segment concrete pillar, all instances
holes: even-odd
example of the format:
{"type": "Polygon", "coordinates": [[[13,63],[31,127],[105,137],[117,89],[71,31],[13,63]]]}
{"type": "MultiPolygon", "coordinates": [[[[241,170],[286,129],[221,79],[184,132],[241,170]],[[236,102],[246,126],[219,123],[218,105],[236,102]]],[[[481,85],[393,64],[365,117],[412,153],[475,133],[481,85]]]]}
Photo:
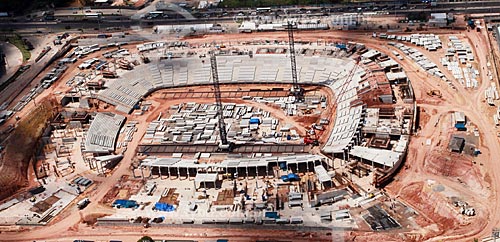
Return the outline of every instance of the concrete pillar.
{"type": "Polygon", "coordinates": [[[185,168],[187,169],[187,179],[190,179],[190,173],[189,168],[185,168]]]}
{"type": "Polygon", "coordinates": [[[105,162],[101,161],[100,164],[101,162],[101,170],[102,174],[105,174],[105,171],[103,163],[105,162]]]}
{"type": "Polygon", "coordinates": [[[141,178],[144,179],[144,173],[142,165],[140,169],[141,169],[141,178]]]}
{"type": "Polygon", "coordinates": [[[159,172],[159,177],[161,181],[162,179],[162,177],[161,168],[162,167],[158,166],[159,172]]]}
{"type": "Polygon", "coordinates": [[[171,167],[167,167],[168,178],[171,179],[170,168],[171,167]]]}
{"type": "Polygon", "coordinates": [[[137,178],[135,172],[136,169],[134,169],[136,168],[132,169],[132,172],[133,178],[137,178]]]}

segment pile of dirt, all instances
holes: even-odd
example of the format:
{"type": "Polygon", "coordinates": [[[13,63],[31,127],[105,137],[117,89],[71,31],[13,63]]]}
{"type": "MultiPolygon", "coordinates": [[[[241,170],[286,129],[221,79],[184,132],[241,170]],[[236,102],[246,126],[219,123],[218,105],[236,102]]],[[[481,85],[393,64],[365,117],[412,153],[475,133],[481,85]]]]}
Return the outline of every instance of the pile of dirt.
{"type": "Polygon", "coordinates": [[[5,143],[5,152],[0,163],[0,172],[3,176],[0,176],[0,200],[7,198],[22,188],[28,186],[27,174],[28,168],[37,147],[38,141],[42,135],[43,131],[46,126],[48,120],[52,117],[55,104],[49,101],[45,101],[40,104],[20,121],[10,137],[9,137],[5,143]]]}
{"type": "Polygon", "coordinates": [[[455,153],[442,150],[433,152],[426,157],[424,169],[430,173],[443,176],[452,177],[460,177],[467,173],[472,167],[472,158],[468,156],[463,155],[456,153],[455,153]]]}
{"type": "Polygon", "coordinates": [[[419,127],[425,127],[427,123],[428,123],[430,118],[430,114],[426,112],[428,111],[427,110],[422,108],[421,110],[420,108],[419,118],[420,116],[419,123],[419,127]]]}
{"type": "Polygon", "coordinates": [[[103,217],[109,216],[112,214],[100,213],[91,213],[93,214],[88,214],[83,217],[82,222],[88,225],[94,225],[97,221],[97,219],[103,217]]]}
{"type": "Polygon", "coordinates": [[[444,232],[452,230],[458,227],[462,221],[459,221],[458,216],[460,216],[457,212],[453,210],[450,203],[441,195],[426,188],[427,185],[423,182],[417,182],[409,185],[402,189],[400,197],[415,208],[421,211],[427,211],[425,214],[433,223],[439,225],[439,231],[430,231],[425,237],[430,238],[443,234],[444,232]]]}
{"type": "Polygon", "coordinates": [[[477,191],[489,192],[485,188],[479,171],[477,166],[474,166],[473,158],[469,156],[461,154],[441,150],[432,152],[428,155],[426,161],[425,159],[424,171],[434,174],[447,177],[451,179],[456,180],[460,182],[477,191]]]}

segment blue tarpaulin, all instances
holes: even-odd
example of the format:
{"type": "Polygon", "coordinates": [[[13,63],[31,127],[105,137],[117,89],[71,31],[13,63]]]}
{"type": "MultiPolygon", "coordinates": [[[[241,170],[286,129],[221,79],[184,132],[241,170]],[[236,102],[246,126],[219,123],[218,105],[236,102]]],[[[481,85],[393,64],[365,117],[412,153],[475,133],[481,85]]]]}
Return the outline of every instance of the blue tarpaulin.
{"type": "Polygon", "coordinates": [[[134,200],[126,200],[118,199],[120,200],[115,200],[115,203],[114,201],[113,206],[121,207],[125,208],[129,208],[138,207],[138,205],[136,201],[134,200]]]}
{"type": "Polygon", "coordinates": [[[455,128],[458,130],[462,131],[466,131],[468,129],[464,126],[466,125],[462,123],[457,123],[456,125],[455,123],[455,128]]]}
{"type": "Polygon", "coordinates": [[[249,123],[252,124],[259,124],[260,123],[260,119],[258,118],[250,118],[249,123]]]}
{"type": "Polygon", "coordinates": [[[175,207],[173,205],[157,202],[155,205],[155,209],[159,211],[165,211],[170,212],[175,210],[175,207]]]}
{"type": "Polygon", "coordinates": [[[291,174],[288,174],[288,179],[291,181],[297,180],[296,181],[300,180],[300,177],[297,175],[293,173],[289,173],[291,174]]]}
{"type": "Polygon", "coordinates": [[[277,212],[265,212],[265,217],[268,218],[272,218],[279,219],[280,217],[277,212]]]}

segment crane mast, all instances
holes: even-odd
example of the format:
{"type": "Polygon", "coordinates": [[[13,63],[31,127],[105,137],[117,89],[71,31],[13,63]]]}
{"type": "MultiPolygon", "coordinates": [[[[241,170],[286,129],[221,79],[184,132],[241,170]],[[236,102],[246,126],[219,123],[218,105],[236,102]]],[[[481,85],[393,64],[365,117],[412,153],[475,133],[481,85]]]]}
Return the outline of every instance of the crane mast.
{"type": "Polygon", "coordinates": [[[232,146],[232,145],[227,139],[226,125],[225,124],[223,114],[223,108],[221,98],[220,84],[219,82],[217,66],[216,56],[214,51],[211,52],[210,58],[212,77],[213,85],[214,89],[214,93],[216,104],[218,120],[219,133],[221,141],[219,145],[219,150],[226,150],[230,151],[232,146]]]}
{"type": "Polygon", "coordinates": [[[293,84],[291,89],[290,92],[291,95],[295,96],[295,101],[298,102],[303,102],[304,100],[304,92],[303,88],[299,86],[298,81],[298,77],[296,67],[296,63],[294,43],[294,37],[293,30],[294,26],[292,22],[288,21],[287,28],[288,32],[289,44],[289,50],[291,65],[292,82],[293,84]]]}

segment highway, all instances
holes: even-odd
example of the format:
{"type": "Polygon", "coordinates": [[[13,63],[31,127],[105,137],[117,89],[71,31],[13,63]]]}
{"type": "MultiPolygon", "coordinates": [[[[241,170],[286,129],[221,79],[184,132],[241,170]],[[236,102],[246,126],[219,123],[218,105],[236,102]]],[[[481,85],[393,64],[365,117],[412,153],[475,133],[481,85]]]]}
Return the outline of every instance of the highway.
{"type": "MultiPolygon", "coordinates": [[[[15,30],[31,28],[39,28],[47,30],[51,32],[65,30],[99,30],[117,27],[126,29],[132,26],[149,27],[156,25],[187,24],[206,23],[207,21],[221,23],[234,22],[235,16],[240,15],[238,19],[250,19],[256,10],[247,8],[243,9],[218,9],[203,10],[193,15],[199,18],[184,18],[185,14],[169,14],[169,19],[142,19],[137,17],[137,10],[113,8],[101,9],[82,10],[71,8],[59,9],[54,13],[58,21],[41,21],[41,19],[33,19],[37,21],[27,21],[21,17],[14,18],[9,22],[8,20],[0,22],[0,29],[9,30],[15,30]],[[86,12],[93,13],[102,13],[101,18],[87,19],[83,16],[86,12]]],[[[256,16],[287,16],[293,18],[301,17],[306,18],[324,17],[338,14],[362,12],[367,13],[381,12],[386,12],[392,15],[400,15],[425,12],[429,13],[446,12],[471,14],[500,12],[500,1],[490,1],[486,2],[475,2],[441,3],[432,7],[426,4],[407,4],[409,5],[381,3],[369,5],[364,4],[334,5],[330,7],[294,7],[272,8],[272,12],[268,13],[260,13],[256,16]]],[[[174,11],[183,11],[177,9],[174,11]]]]}

